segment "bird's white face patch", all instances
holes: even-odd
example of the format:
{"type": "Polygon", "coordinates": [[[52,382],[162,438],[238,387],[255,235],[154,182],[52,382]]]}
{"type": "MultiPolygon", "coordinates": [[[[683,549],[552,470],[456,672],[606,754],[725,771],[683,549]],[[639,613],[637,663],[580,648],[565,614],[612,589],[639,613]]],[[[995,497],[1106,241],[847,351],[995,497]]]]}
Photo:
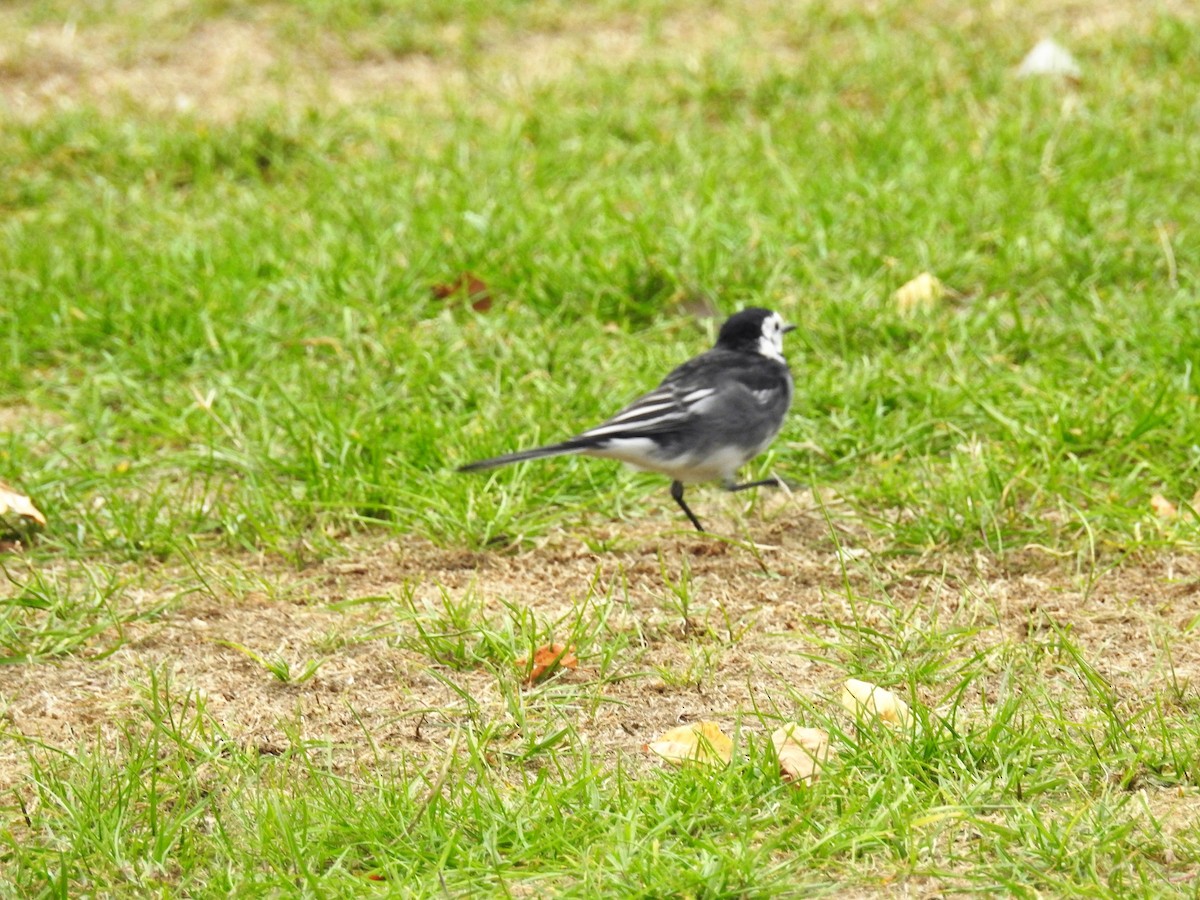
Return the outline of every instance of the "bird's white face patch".
{"type": "Polygon", "coordinates": [[[785,324],[781,316],[775,312],[763,319],[762,326],[762,334],[759,340],[758,350],[762,355],[783,362],[784,358],[782,353],[783,345],[783,336],[786,330],[790,330],[785,324]]]}

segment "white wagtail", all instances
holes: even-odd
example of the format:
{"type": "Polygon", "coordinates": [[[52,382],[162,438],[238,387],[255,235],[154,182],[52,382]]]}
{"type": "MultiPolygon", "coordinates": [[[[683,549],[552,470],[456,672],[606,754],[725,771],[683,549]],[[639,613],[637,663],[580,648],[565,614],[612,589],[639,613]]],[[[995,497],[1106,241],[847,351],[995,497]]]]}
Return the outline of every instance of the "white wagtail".
{"type": "Polygon", "coordinates": [[[733,478],[738,468],[765,450],[779,432],[793,397],[793,380],[782,354],[782,336],[795,328],[772,311],[751,307],[736,313],[723,324],[714,347],[674,369],[657,388],[634,401],[602,424],[559,443],[461,465],[459,472],[481,470],[538,458],[571,454],[617,459],[638,469],[660,472],[672,478],[671,495],[699,532],[705,530],[684,500],[684,484],[719,479],[727,490],[736,491],[762,486],[779,486],[776,477],[740,484],[733,478]]]}

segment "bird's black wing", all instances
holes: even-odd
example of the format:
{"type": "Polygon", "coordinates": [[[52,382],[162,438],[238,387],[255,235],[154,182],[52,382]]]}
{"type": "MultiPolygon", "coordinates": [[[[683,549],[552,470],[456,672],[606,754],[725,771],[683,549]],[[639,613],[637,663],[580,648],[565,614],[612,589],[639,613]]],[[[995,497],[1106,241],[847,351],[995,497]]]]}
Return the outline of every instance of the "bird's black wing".
{"type": "Polygon", "coordinates": [[[638,398],[604,422],[571,439],[569,444],[596,445],[616,438],[653,437],[682,430],[706,412],[733,399],[732,395],[765,388],[756,381],[745,383],[738,364],[744,355],[715,349],[700,355],[679,366],[668,375],[657,388],[638,398]]]}

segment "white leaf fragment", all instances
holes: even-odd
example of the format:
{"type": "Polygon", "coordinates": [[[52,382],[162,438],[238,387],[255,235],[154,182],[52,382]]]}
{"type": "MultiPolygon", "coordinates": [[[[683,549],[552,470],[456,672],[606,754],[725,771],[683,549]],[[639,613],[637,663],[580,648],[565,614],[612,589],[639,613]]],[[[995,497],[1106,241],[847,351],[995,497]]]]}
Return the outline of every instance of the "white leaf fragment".
{"type": "Polygon", "coordinates": [[[1020,63],[1016,71],[1017,76],[1021,78],[1048,76],[1080,79],[1083,71],[1068,50],[1050,38],[1044,38],[1036,44],[1020,63]]]}

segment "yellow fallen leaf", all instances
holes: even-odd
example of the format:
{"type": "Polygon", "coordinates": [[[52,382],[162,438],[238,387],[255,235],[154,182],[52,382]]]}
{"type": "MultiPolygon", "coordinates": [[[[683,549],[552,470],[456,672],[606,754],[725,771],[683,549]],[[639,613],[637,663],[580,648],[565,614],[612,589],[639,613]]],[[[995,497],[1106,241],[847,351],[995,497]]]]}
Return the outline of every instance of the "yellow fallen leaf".
{"type": "Polygon", "coordinates": [[[825,731],[819,729],[802,727],[795,723],[788,723],[773,732],[771,739],[774,746],[784,780],[809,784],[815,780],[830,752],[829,737],[825,731]]]}
{"type": "Polygon", "coordinates": [[[661,735],[657,740],[644,745],[643,750],[654,753],[669,761],[678,763],[692,761],[714,766],[728,763],[732,756],[732,740],[721,731],[717,723],[708,720],[672,729],[661,735]]]}
{"type": "Polygon", "coordinates": [[[850,678],[845,684],[840,699],[841,705],[853,715],[858,716],[868,713],[889,724],[896,725],[905,725],[909,717],[909,706],[891,691],[868,682],[850,678]]]}
{"type": "Polygon", "coordinates": [[[914,828],[918,828],[948,820],[955,820],[963,818],[964,814],[962,810],[954,809],[941,809],[929,813],[911,820],[909,824],[914,828]]]}
{"type": "Polygon", "coordinates": [[[1159,518],[1168,519],[1176,518],[1178,514],[1178,510],[1175,504],[1168,500],[1161,494],[1155,493],[1150,500],[1150,506],[1153,511],[1159,518]]]}
{"type": "Polygon", "coordinates": [[[0,516],[12,513],[33,520],[43,527],[47,524],[45,517],[34,505],[29,497],[14,490],[4,482],[0,482],[0,516]]]}
{"type": "Polygon", "coordinates": [[[925,272],[918,275],[897,289],[893,295],[893,301],[901,314],[908,315],[919,312],[927,312],[932,309],[936,302],[946,296],[947,291],[940,281],[932,273],[925,272]]]}

